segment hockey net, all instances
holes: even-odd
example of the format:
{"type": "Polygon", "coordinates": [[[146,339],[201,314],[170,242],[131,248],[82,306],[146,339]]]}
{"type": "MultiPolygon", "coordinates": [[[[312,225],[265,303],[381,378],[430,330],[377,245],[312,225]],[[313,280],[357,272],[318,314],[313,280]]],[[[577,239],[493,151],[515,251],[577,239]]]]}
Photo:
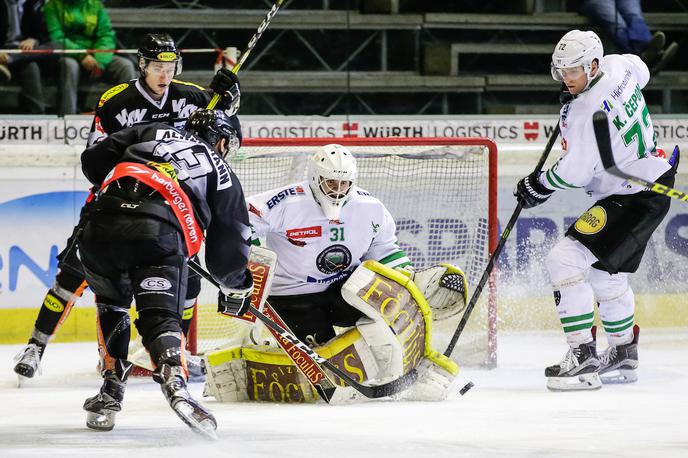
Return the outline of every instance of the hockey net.
{"type": "MultiPolygon", "coordinates": [[[[240,180],[246,196],[264,192],[277,187],[306,179],[307,159],[322,145],[336,143],[348,146],[358,161],[358,185],[382,201],[395,219],[399,245],[404,249],[418,270],[444,262],[460,266],[468,277],[470,286],[474,286],[480,279],[497,240],[497,146],[492,140],[484,138],[395,138],[373,139],[346,138],[302,139],[271,138],[267,139],[245,139],[238,156],[230,164],[240,180]]],[[[475,308],[453,355],[461,364],[496,366],[496,289],[492,278],[475,308]]],[[[235,339],[247,322],[220,316],[216,313],[217,291],[204,280],[189,341],[191,350],[201,354],[210,350],[240,344],[235,339]]],[[[441,352],[445,349],[461,317],[460,314],[433,326],[433,346],[441,352]]]]}

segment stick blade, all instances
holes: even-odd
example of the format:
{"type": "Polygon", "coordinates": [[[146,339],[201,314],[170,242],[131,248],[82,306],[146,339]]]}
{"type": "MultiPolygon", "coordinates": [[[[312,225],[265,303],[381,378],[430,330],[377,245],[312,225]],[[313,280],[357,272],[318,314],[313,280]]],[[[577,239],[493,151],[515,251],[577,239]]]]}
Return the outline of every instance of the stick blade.
{"type": "Polygon", "coordinates": [[[592,120],[597,144],[601,160],[604,168],[608,170],[616,167],[614,161],[611,143],[608,120],[605,111],[599,110],[593,114],[593,118],[592,120]]]}

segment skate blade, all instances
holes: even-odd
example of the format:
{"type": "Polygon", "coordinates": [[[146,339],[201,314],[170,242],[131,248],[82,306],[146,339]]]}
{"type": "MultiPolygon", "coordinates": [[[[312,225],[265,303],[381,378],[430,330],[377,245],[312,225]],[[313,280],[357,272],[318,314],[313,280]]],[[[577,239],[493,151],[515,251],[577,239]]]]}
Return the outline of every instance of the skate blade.
{"type": "Polygon", "coordinates": [[[91,429],[99,431],[110,431],[114,428],[115,424],[115,412],[101,413],[87,412],[86,426],[91,429]]]}
{"type": "Polygon", "coordinates": [[[194,407],[186,401],[179,401],[173,408],[173,409],[180,419],[185,423],[196,433],[210,440],[217,440],[218,438],[216,431],[217,426],[212,420],[206,419],[199,421],[194,417],[194,407]]]}
{"type": "Polygon", "coordinates": [[[547,388],[551,391],[559,392],[566,391],[581,391],[596,390],[601,389],[602,385],[598,372],[582,374],[577,376],[565,377],[548,377],[547,384],[547,388]]]}
{"type": "Polygon", "coordinates": [[[619,369],[599,375],[603,384],[620,384],[633,383],[637,381],[638,377],[635,369],[619,369]]]}
{"type": "Polygon", "coordinates": [[[17,375],[17,388],[22,388],[27,382],[31,378],[18,374],[17,375]]]}

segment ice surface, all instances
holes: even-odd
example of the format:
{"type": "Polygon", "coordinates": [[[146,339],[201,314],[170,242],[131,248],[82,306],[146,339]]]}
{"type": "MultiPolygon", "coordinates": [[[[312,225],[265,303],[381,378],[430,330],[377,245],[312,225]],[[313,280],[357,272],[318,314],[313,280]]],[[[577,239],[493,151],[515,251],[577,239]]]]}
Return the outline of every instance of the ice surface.
{"type": "MultiPolygon", "coordinates": [[[[217,417],[219,442],[208,442],[191,432],[170,409],[154,381],[138,379],[129,383],[123,411],[118,415],[116,428],[110,432],[95,432],[85,428],[85,412],[80,409],[85,398],[96,393],[101,381],[95,369],[97,360],[95,343],[51,344],[46,351],[42,374],[17,390],[11,357],[20,349],[19,345],[0,346],[0,457],[70,456],[111,457],[320,457],[324,458],[385,457],[439,457],[544,456],[608,457],[688,456],[688,329],[641,330],[639,382],[631,385],[609,385],[596,392],[552,393],[545,390],[544,366],[559,361],[566,349],[561,332],[525,333],[502,333],[499,338],[499,368],[489,371],[463,367],[459,387],[472,380],[476,386],[466,394],[442,403],[422,403],[375,401],[340,406],[239,403],[222,404],[208,399],[204,401],[217,417]]],[[[202,384],[192,384],[192,392],[200,397],[202,384]]]]}

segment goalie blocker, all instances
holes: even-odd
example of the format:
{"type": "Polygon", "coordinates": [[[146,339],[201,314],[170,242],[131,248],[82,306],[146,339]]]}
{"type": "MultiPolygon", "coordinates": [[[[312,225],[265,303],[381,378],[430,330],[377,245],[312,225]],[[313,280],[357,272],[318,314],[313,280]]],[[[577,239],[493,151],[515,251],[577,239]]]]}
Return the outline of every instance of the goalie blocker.
{"type": "MultiPolygon", "coordinates": [[[[360,265],[342,287],[342,298],[363,314],[353,327],[340,334],[315,350],[359,382],[374,385],[385,383],[398,378],[415,368],[419,373],[418,381],[398,397],[405,400],[444,400],[454,387],[454,380],[459,370],[457,364],[432,348],[432,321],[445,319],[458,313],[465,308],[467,291],[465,276],[461,270],[451,265],[443,265],[417,272],[407,272],[391,269],[375,261],[369,260],[360,265]],[[430,304],[425,297],[435,299],[430,304]]],[[[246,338],[243,345],[216,351],[205,355],[206,375],[205,392],[224,402],[253,400],[275,402],[313,402],[319,398],[304,375],[298,371],[291,360],[274,344],[263,338],[264,345],[249,344],[250,339],[246,338]]],[[[337,384],[346,385],[332,373],[328,373],[337,384]]]]}

